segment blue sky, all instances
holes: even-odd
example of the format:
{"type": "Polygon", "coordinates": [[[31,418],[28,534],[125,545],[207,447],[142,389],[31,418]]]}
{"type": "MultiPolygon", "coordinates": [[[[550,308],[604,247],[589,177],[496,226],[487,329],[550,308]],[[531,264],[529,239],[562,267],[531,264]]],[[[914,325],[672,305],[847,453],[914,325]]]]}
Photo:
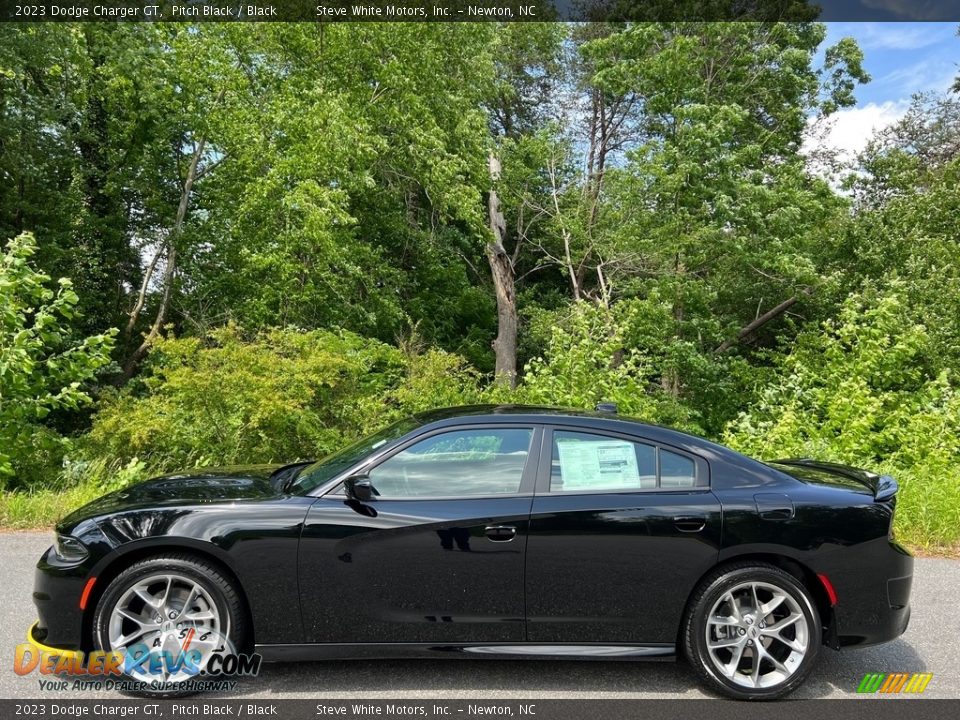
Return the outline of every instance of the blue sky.
{"type": "Polygon", "coordinates": [[[904,112],[912,95],[918,92],[947,90],[960,72],[960,38],[957,34],[958,23],[828,23],[828,34],[824,49],[846,35],[855,38],[864,52],[866,69],[872,79],[870,83],[859,87],[856,92],[857,106],[838,113],[829,137],[829,144],[843,151],[854,152],[862,148],[870,132],[895,122],[904,112]]]}
{"type": "Polygon", "coordinates": [[[919,91],[947,89],[960,70],[960,39],[957,35],[957,23],[829,23],[826,46],[833,44],[842,37],[853,36],[864,51],[866,68],[873,80],[858,90],[858,105],[899,100],[919,91]]]}

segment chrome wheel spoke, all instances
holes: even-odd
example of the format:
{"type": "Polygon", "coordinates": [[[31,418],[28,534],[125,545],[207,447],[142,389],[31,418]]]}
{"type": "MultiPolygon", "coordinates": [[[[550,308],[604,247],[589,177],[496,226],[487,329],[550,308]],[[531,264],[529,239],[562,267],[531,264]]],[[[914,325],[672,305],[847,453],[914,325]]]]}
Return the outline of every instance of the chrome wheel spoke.
{"type": "Polygon", "coordinates": [[[754,687],[758,687],[760,683],[761,651],[759,651],[759,645],[754,645],[752,648],[752,664],[751,668],[750,679],[754,687]]]}
{"type": "Polygon", "coordinates": [[[733,647],[742,644],[742,639],[738,637],[730,638],[718,640],[710,641],[708,646],[713,649],[733,647]]]}
{"type": "Polygon", "coordinates": [[[722,599],[729,604],[732,611],[731,617],[738,623],[742,620],[742,617],[736,600],[732,593],[728,592],[722,599]]]}
{"type": "Polygon", "coordinates": [[[116,647],[125,647],[131,644],[134,640],[138,639],[148,632],[148,629],[141,627],[139,629],[127,635],[121,636],[115,639],[111,638],[111,643],[116,647]]]}
{"type": "Polygon", "coordinates": [[[737,671],[744,652],[745,642],[740,641],[735,647],[729,662],[721,666],[720,669],[723,674],[729,678],[733,678],[737,671]]]}
{"type": "Polygon", "coordinates": [[[197,596],[199,591],[199,587],[195,584],[194,584],[189,593],[186,599],[183,604],[182,611],[184,614],[190,611],[197,596]]]}
{"type": "Polygon", "coordinates": [[[765,660],[771,663],[779,672],[789,673],[788,669],[776,657],[771,654],[759,643],[755,646],[759,649],[758,656],[761,660],[765,660]]]}
{"type": "Polygon", "coordinates": [[[782,593],[776,592],[772,600],[759,606],[760,610],[758,614],[762,617],[767,617],[786,600],[786,595],[782,593]]]}
{"type": "Polygon", "coordinates": [[[731,616],[712,616],[709,621],[710,624],[721,626],[739,626],[739,621],[735,618],[731,616]]]}
{"type": "Polygon", "coordinates": [[[162,607],[166,605],[169,598],[171,589],[173,584],[173,576],[167,576],[166,581],[167,581],[165,589],[161,598],[157,604],[162,607]]]}
{"type": "Polygon", "coordinates": [[[148,606],[156,608],[160,605],[157,599],[146,590],[148,589],[138,586],[133,588],[133,592],[148,606]]]}
{"type": "Polygon", "coordinates": [[[784,645],[792,651],[800,653],[805,653],[807,648],[805,644],[789,638],[785,638],[778,632],[766,632],[762,634],[771,639],[784,645]]]}
{"type": "Polygon", "coordinates": [[[765,628],[765,632],[769,634],[774,634],[778,633],[787,627],[803,619],[801,614],[797,613],[789,616],[769,625],[765,628]]]}
{"type": "Polygon", "coordinates": [[[151,629],[159,627],[158,623],[154,622],[152,618],[143,618],[142,616],[125,609],[116,610],[118,615],[131,621],[146,629],[151,629]]]}

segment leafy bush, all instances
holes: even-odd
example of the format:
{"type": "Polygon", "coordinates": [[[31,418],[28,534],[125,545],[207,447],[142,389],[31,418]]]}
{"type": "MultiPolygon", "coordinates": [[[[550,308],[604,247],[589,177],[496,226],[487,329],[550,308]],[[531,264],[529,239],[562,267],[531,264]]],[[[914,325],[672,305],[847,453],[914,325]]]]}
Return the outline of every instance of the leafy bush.
{"type": "Polygon", "coordinates": [[[13,486],[25,486],[38,479],[59,459],[62,440],[57,433],[40,424],[53,410],[77,408],[92,401],[84,387],[110,360],[114,331],[76,341],[69,327],[77,316],[74,308],[79,300],[69,279],[60,278],[55,289],[49,289],[50,277],[34,268],[32,260],[38,245],[31,234],[23,234],[11,240],[0,258],[0,490],[13,478],[13,486]]]}
{"type": "MultiPolygon", "coordinates": [[[[456,404],[469,396],[477,380],[456,357],[436,350],[410,357],[394,347],[347,332],[270,330],[247,339],[235,325],[211,332],[206,338],[166,339],[156,343],[139,387],[106,397],[82,446],[85,459],[110,458],[114,470],[138,459],[152,469],[171,469],[191,466],[294,461],[323,456],[352,439],[387,423],[402,414],[445,404],[456,404]]],[[[109,475],[94,466],[95,475],[109,475]]]]}
{"type": "Polygon", "coordinates": [[[949,544],[960,538],[960,482],[956,479],[960,458],[960,400],[955,379],[946,371],[936,371],[928,329],[916,323],[896,284],[886,295],[868,292],[848,298],[837,320],[800,334],[791,353],[776,360],[777,374],[756,403],[728,427],[725,440],[740,450],[759,457],[806,456],[850,464],[893,475],[902,483],[897,513],[898,528],[906,540],[922,544],[949,544]]]}
{"type": "MultiPolygon", "coordinates": [[[[578,303],[570,308],[569,316],[553,324],[543,355],[527,363],[522,383],[509,398],[516,402],[591,409],[601,402],[615,402],[620,414],[701,432],[692,412],[679,400],[658,389],[656,374],[648,358],[637,347],[625,347],[625,329],[635,321],[636,307],[624,304],[620,312],[587,303],[578,303]]],[[[489,396],[498,399],[496,391],[492,391],[489,396]]]]}

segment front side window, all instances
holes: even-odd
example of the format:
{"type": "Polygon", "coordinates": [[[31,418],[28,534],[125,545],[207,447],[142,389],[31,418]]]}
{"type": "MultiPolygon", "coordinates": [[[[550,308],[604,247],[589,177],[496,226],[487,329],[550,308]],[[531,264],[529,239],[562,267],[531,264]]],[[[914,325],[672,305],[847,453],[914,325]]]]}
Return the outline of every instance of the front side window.
{"type": "Polygon", "coordinates": [[[551,492],[627,492],[640,490],[692,488],[696,486],[696,465],[690,458],[654,446],[613,437],[578,432],[554,431],[550,486],[551,492]]]}
{"type": "Polygon", "coordinates": [[[531,428],[503,428],[495,429],[457,430],[431,436],[404,449],[371,470],[369,474],[372,485],[381,498],[406,498],[484,496],[515,494],[519,492],[533,434],[531,428]]]}

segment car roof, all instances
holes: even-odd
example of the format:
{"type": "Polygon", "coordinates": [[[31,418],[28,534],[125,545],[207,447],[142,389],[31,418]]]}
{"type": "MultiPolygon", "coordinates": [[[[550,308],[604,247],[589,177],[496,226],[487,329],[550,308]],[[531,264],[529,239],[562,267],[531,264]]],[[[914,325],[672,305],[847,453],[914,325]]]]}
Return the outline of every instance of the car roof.
{"type": "Polygon", "coordinates": [[[498,405],[488,404],[450,407],[421,412],[414,415],[424,426],[429,425],[437,427],[461,425],[467,423],[500,423],[521,422],[558,424],[575,426],[581,428],[617,431],[645,437],[656,442],[662,442],[682,447],[694,447],[700,450],[711,449],[724,455],[735,454],[731,450],[699,436],[612,413],[546,406],[524,405],[498,405]]]}

